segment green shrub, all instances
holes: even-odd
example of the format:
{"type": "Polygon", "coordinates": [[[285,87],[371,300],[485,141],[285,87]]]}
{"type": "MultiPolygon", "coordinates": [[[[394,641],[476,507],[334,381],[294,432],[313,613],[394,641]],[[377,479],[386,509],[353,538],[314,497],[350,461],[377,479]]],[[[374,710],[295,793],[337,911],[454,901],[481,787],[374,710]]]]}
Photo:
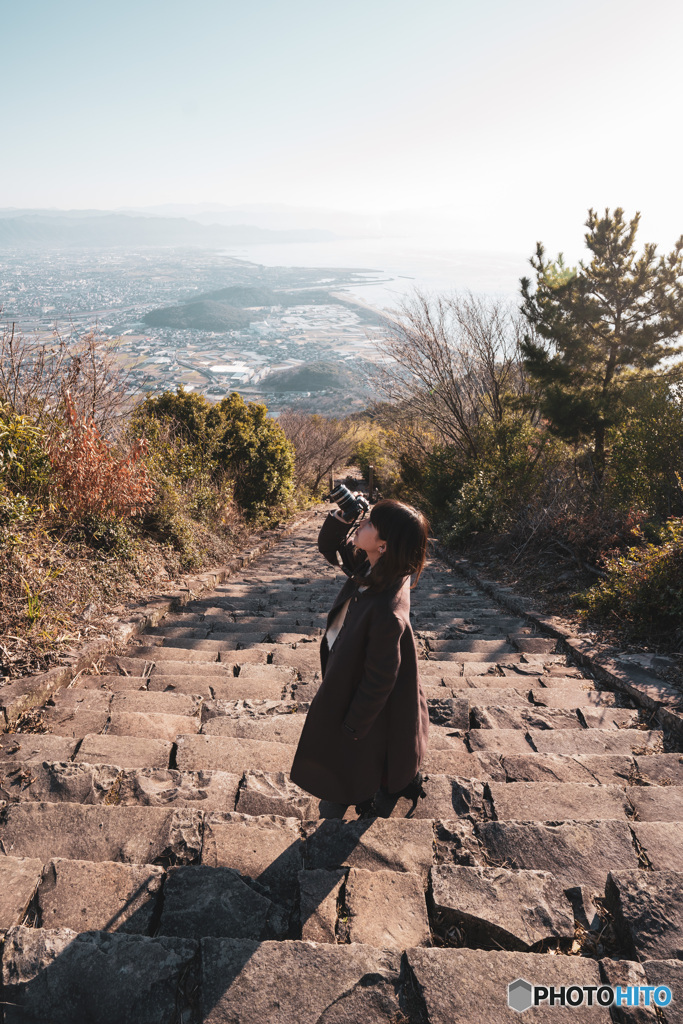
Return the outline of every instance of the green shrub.
{"type": "Polygon", "coordinates": [[[43,429],[35,425],[28,416],[20,415],[0,404],[0,480],[13,489],[35,494],[44,490],[49,480],[50,464],[47,448],[47,440],[43,429]]]}
{"type": "Polygon", "coordinates": [[[207,418],[207,429],[215,434],[215,457],[217,465],[233,482],[235,500],[249,519],[267,521],[282,511],[292,497],[294,484],[294,450],[277,421],[268,418],[266,406],[254,402],[245,403],[239,394],[233,393],[212,408],[207,418]]]}
{"type": "Polygon", "coordinates": [[[621,624],[626,623],[634,634],[640,636],[683,636],[683,519],[672,519],[661,529],[658,542],[629,547],[625,552],[606,559],[606,578],[578,597],[579,604],[588,614],[598,619],[607,619],[621,624]]]}
{"type": "Polygon", "coordinates": [[[607,490],[622,507],[636,506],[651,515],[663,518],[683,512],[683,488],[680,477],[683,467],[683,395],[661,385],[654,392],[641,388],[639,394],[632,396],[633,408],[630,416],[620,427],[611,432],[607,481],[607,490]]]}
{"type": "Polygon", "coordinates": [[[547,476],[565,455],[564,444],[549,435],[543,428],[534,426],[526,417],[510,415],[499,423],[487,422],[481,426],[479,440],[479,457],[460,470],[467,475],[454,500],[447,506],[444,518],[446,522],[445,539],[450,543],[459,542],[478,532],[503,532],[518,524],[523,510],[533,503],[540,491],[547,476]]]}

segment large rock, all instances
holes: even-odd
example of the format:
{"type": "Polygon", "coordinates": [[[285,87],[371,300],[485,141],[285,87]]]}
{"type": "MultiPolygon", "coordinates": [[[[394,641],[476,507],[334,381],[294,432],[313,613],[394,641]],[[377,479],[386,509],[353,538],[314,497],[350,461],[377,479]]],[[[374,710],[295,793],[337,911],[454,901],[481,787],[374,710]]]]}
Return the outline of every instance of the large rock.
{"type": "Polygon", "coordinates": [[[358,945],[337,946],[308,942],[262,943],[234,940],[205,939],[202,943],[202,1023],[210,1024],[335,1024],[391,1024],[402,1019],[397,995],[400,961],[400,954],[358,945]]]}
{"type": "Polygon", "coordinates": [[[529,705],[520,707],[489,705],[484,706],[473,703],[471,711],[474,725],[481,729],[574,729],[578,730],[584,727],[573,709],[550,708],[539,708],[529,705]]]}
{"type": "Polygon", "coordinates": [[[453,865],[444,865],[432,868],[431,875],[433,903],[440,927],[462,924],[472,943],[496,944],[505,948],[525,951],[537,944],[546,941],[571,938],[574,933],[574,922],[570,904],[554,874],[542,871],[513,870],[491,867],[472,867],[453,865]]]}
{"type": "Polygon", "coordinates": [[[345,904],[348,914],[348,935],[350,943],[360,943],[381,948],[402,950],[411,946],[431,945],[430,930],[425,899],[425,884],[422,877],[411,873],[386,870],[370,870],[351,868],[347,879],[345,893],[345,904]]]}
{"type": "Polygon", "coordinates": [[[53,929],[70,928],[78,932],[92,930],[148,934],[164,879],[164,869],[155,866],[59,859],[53,860],[46,866],[38,892],[38,900],[42,927],[53,929]]]}
{"type": "MultiPolygon", "coordinates": [[[[642,964],[627,960],[613,960],[609,958],[602,958],[599,963],[603,982],[615,988],[619,985],[624,990],[632,986],[647,986],[648,980],[642,964]]],[[[612,1018],[615,1024],[657,1024],[657,1016],[653,1006],[644,1006],[644,999],[639,998],[639,1006],[617,1005],[616,999],[611,1008],[612,1018]]]]}
{"type": "Polygon", "coordinates": [[[603,888],[608,872],[617,868],[632,869],[639,867],[638,858],[633,846],[629,825],[625,822],[609,820],[596,822],[563,822],[559,824],[505,822],[493,821],[475,825],[475,833],[482,845],[486,863],[507,867],[547,871],[553,873],[564,888],[585,885],[594,886],[597,891],[603,888]]]}
{"type": "Polygon", "coordinates": [[[318,942],[337,943],[336,931],[338,912],[338,902],[345,879],[345,872],[341,869],[331,870],[316,869],[299,871],[299,897],[301,936],[303,940],[318,942]]]}
{"type": "Polygon", "coordinates": [[[78,933],[68,929],[58,930],[15,928],[6,935],[2,962],[5,1024],[73,1024],[78,1021],[99,1024],[120,1024],[123,1018],[139,1024],[166,1024],[170,1021],[198,1024],[193,1004],[197,984],[196,969],[197,944],[183,939],[97,932],[78,933]]]}
{"type": "Polygon", "coordinates": [[[58,857],[75,860],[108,861],[145,864],[156,862],[190,863],[198,859],[202,846],[202,812],[186,808],[172,810],[161,807],[28,803],[9,806],[3,813],[2,828],[3,844],[8,855],[39,857],[44,863],[58,857]]]}
{"type": "Polygon", "coordinates": [[[491,783],[490,788],[495,816],[499,820],[542,821],[612,819],[625,819],[629,805],[623,787],[591,785],[575,783],[516,782],[507,784],[491,783]]]}
{"type": "Polygon", "coordinates": [[[612,784],[624,785],[632,779],[635,769],[634,759],[626,755],[588,755],[577,757],[567,754],[547,754],[531,753],[526,755],[510,755],[503,757],[502,762],[509,782],[547,782],[592,784],[596,783],[605,785],[612,784]]]}
{"type": "Polygon", "coordinates": [[[157,934],[191,938],[214,937],[239,938],[282,938],[286,930],[286,917],[272,901],[244,882],[236,870],[223,867],[208,867],[199,865],[170,869],[164,888],[164,903],[157,934]]]}
{"type": "Polygon", "coordinates": [[[622,938],[631,953],[641,960],[652,959],[683,959],[683,874],[665,871],[652,872],[640,871],[615,871],[608,874],[606,886],[606,900],[622,938]]]}
{"type": "Polygon", "coordinates": [[[356,867],[371,870],[389,869],[396,871],[406,871],[426,876],[432,862],[433,831],[431,821],[425,820],[389,818],[360,819],[348,822],[330,818],[308,826],[304,852],[305,862],[308,868],[336,869],[342,867],[356,867]]]}
{"type": "Polygon", "coordinates": [[[40,881],[43,865],[41,859],[4,856],[0,858],[0,938],[4,932],[13,927],[21,924],[40,881]]]}
{"type": "MultiPolygon", "coordinates": [[[[508,1006],[508,985],[518,979],[525,979],[532,984],[558,987],[562,985],[598,986],[600,982],[597,962],[576,957],[546,956],[525,953],[442,948],[438,949],[409,949],[405,955],[413,985],[408,988],[409,1020],[436,1024],[519,1024],[520,1014],[508,1006]]],[[[610,1024],[610,1014],[607,1008],[582,1006],[580,1010],[556,1005],[551,1008],[546,1005],[527,1013],[530,1020],[563,1024],[610,1024]]]]}

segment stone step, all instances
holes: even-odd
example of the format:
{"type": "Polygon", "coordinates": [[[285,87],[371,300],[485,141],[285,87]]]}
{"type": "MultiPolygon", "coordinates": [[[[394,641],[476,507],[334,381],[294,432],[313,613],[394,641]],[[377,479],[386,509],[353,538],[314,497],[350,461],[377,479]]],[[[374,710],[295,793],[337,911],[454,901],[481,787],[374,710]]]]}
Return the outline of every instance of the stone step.
{"type": "Polygon", "coordinates": [[[182,770],[217,770],[240,774],[257,764],[264,771],[279,771],[288,772],[293,760],[296,746],[282,742],[252,739],[239,739],[231,736],[215,735],[178,736],[177,743],[176,766],[182,770]]]}
{"type": "MultiPolygon", "coordinates": [[[[211,661],[205,661],[179,660],[174,658],[160,659],[158,665],[155,659],[141,658],[136,655],[128,656],[117,656],[109,655],[104,660],[104,665],[110,673],[118,675],[138,676],[143,675],[151,676],[160,674],[167,675],[222,676],[227,672],[232,673],[232,664],[220,663],[215,659],[211,661]],[[147,671],[141,672],[144,667],[147,671]]],[[[163,650],[163,648],[149,648],[148,650],[156,651],[163,650]]],[[[129,654],[136,649],[128,648],[129,654]]],[[[191,656],[193,652],[185,652],[191,656]]]]}
{"type": "Polygon", "coordinates": [[[168,807],[186,805],[203,810],[230,810],[235,808],[241,775],[217,771],[180,771],[176,769],[121,769],[116,766],[98,764],[44,761],[10,768],[4,772],[0,788],[0,799],[13,803],[30,802],[132,805],[168,807]]]}
{"type": "Polygon", "coordinates": [[[173,742],[167,740],[145,736],[113,735],[90,735],[85,736],[73,758],[76,763],[107,764],[122,768],[168,768],[173,747],[173,742]]]}
{"type": "Polygon", "coordinates": [[[199,859],[202,847],[202,813],[190,808],[168,809],[163,807],[141,806],[93,805],[69,803],[22,803],[9,805],[3,812],[1,833],[6,856],[39,858],[44,864],[57,857],[73,860],[108,861],[143,864],[156,863],[189,863],[199,859]]]}
{"type": "Polygon", "coordinates": [[[117,863],[109,861],[73,860],[54,858],[45,865],[37,895],[37,905],[41,927],[52,929],[69,928],[75,931],[100,931],[149,935],[165,878],[164,868],[148,864],[117,863]]]}
{"type": "Polygon", "coordinates": [[[575,925],[572,905],[553,874],[545,871],[514,870],[498,867],[472,867],[450,864],[432,868],[430,873],[435,927],[443,940],[453,926],[458,928],[470,945],[495,945],[502,949],[525,950],[553,944],[557,947],[563,940],[567,946],[574,937],[575,925]]]}
{"type": "Polygon", "coordinates": [[[613,785],[594,785],[575,783],[518,782],[499,783],[491,782],[489,786],[495,818],[499,820],[542,821],[618,819],[630,817],[632,813],[632,805],[624,787],[613,785]]]}
{"type": "Polygon", "coordinates": [[[466,740],[471,751],[487,751],[501,754],[528,753],[532,750],[540,753],[579,754],[627,754],[648,751],[659,752],[662,748],[662,733],[658,731],[644,731],[637,729],[525,729],[493,729],[473,729],[468,732],[466,740]]]}
{"type": "Polygon", "coordinates": [[[0,856],[0,935],[23,922],[41,879],[43,864],[40,858],[0,856]]]}
{"type": "Polygon", "coordinates": [[[481,705],[471,701],[470,705],[472,722],[476,728],[497,729],[582,729],[589,728],[606,729],[610,728],[621,729],[637,726],[640,720],[639,712],[620,708],[610,708],[578,707],[572,708],[541,707],[528,704],[524,707],[481,705]]]}

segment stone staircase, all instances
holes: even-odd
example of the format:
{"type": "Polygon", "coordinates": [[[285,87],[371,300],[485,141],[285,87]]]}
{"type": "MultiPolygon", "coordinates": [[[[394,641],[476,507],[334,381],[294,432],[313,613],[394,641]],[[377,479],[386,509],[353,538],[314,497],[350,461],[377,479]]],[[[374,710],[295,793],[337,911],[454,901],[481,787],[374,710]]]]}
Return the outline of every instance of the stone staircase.
{"type": "MultiPolygon", "coordinates": [[[[380,803],[381,816],[365,819],[308,796],[289,781],[288,771],[309,702],[320,682],[318,649],[327,610],[344,579],[316,553],[319,512],[254,564],[104,661],[99,674],[83,675],[30,718],[36,731],[0,735],[0,938],[3,934],[3,1024],[199,1024],[381,1024],[449,1024],[518,1021],[519,1011],[508,1006],[508,985],[518,979],[539,986],[669,985],[674,997],[668,1008],[544,1005],[528,1010],[529,1020],[683,1022],[683,761],[673,740],[628,697],[603,689],[556,652],[556,642],[537,634],[435,558],[413,594],[414,624],[432,723],[423,798],[380,803]]],[[[510,999],[527,999],[523,982],[510,999]]]]}

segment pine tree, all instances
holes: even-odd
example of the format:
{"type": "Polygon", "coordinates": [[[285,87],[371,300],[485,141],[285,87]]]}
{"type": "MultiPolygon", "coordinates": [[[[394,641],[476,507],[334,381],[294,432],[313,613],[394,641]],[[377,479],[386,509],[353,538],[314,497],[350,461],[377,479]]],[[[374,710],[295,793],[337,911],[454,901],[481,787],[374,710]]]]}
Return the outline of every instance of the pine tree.
{"type": "Polygon", "coordinates": [[[683,235],[668,255],[657,257],[655,244],[647,243],[639,256],[634,247],[640,218],[639,212],[626,224],[621,207],[600,217],[589,209],[585,239],[593,259],[574,268],[566,267],[561,253],[555,262],[547,259],[541,242],[530,262],[536,273],[535,292],[528,277],[521,280],[523,300],[522,311],[542,343],[528,335],[521,345],[526,370],[539,386],[541,411],[557,434],[571,441],[591,441],[596,481],[601,481],[605,471],[607,428],[621,422],[627,413],[629,394],[649,380],[655,382],[681,374],[682,364],[673,358],[681,352],[681,346],[675,343],[683,330],[683,235]]]}

